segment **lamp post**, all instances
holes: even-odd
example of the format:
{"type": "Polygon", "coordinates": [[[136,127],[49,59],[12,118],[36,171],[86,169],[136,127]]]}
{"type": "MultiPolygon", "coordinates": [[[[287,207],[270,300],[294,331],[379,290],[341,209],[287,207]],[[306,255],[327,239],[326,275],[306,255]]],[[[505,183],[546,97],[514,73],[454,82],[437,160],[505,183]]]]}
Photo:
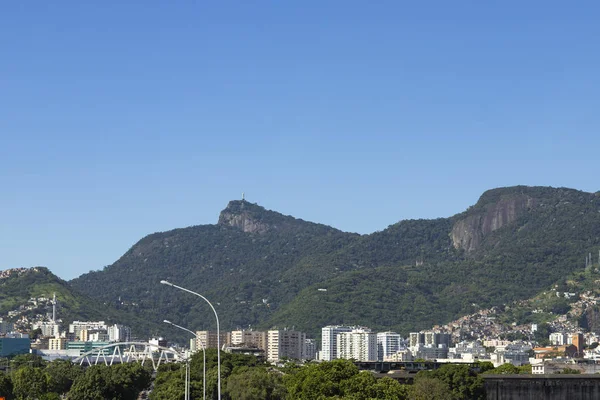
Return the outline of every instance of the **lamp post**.
{"type": "Polygon", "coordinates": [[[214,307],[209,300],[200,294],[190,290],[171,283],[165,280],[161,280],[160,283],[170,286],[189,293],[197,296],[201,298],[208,303],[215,315],[217,328],[217,346],[218,378],[218,400],[221,400],[221,363],[220,354],[221,350],[220,345],[220,328],[219,319],[216,311],[214,307]]]}
{"type": "MultiPolygon", "coordinates": [[[[202,347],[203,355],[203,400],[206,400],[206,352],[205,354],[206,349],[204,343],[199,341],[202,347]]],[[[190,333],[195,337],[198,342],[198,335],[192,331],[188,329],[178,325],[168,320],[164,320],[163,322],[190,333]]],[[[187,396],[186,400],[189,400],[190,393],[189,386],[190,377],[188,371],[188,377],[186,383],[186,390],[187,396]]],[[[189,370],[189,365],[188,368],[189,370]]]]}

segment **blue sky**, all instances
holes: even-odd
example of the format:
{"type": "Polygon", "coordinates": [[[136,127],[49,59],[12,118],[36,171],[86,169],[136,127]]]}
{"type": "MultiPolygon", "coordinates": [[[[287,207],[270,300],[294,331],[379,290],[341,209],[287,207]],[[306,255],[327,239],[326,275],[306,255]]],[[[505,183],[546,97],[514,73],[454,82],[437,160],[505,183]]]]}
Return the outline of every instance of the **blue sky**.
{"type": "Polygon", "coordinates": [[[248,200],[278,211],[353,232],[370,233],[402,219],[446,217],[467,209],[487,189],[518,184],[568,187],[597,192],[600,155],[600,51],[599,3],[590,1],[451,1],[302,1],[208,2],[198,1],[52,2],[2,2],[0,10],[0,269],[43,264],[66,280],[112,263],[145,234],[185,226],[214,223],[229,200],[240,198],[243,190],[248,200]]]}

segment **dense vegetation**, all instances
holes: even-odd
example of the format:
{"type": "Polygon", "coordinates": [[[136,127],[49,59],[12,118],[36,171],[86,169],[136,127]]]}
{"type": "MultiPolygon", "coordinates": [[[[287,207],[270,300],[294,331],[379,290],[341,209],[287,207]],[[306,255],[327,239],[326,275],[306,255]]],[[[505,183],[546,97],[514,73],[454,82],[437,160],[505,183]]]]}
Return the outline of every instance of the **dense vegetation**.
{"type": "Polygon", "coordinates": [[[63,398],[71,400],[102,400],[106,399],[121,400],[136,400],[140,392],[149,387],[152,377],[152,371],[138,363],[122,364],[109,367],[104,365],[92,366],[85,369],[68,361],[58,360],[51,362],[44,362],[37,355],[20,355],[9,361],[10,373],[0,373],[0,396],[4,396],[8,400],[57,400],[63,398]]]}
{"type": "Polygon", "coordinates": [[[281,215],[247,202],[233,202],[222,212],[219,224],[192,227],[149,235],[141,240],[111,266],[84,275],[71,282],[75,287],[105,302],[143,316],[150,321],[160,321],[166,317],[193,329],[214,329],[210,308],[193,296],[159,284],[162,278],[201,293],[213,301],[221,319],[221,328],[294,326],[316,336],[321,325],[338,322],[362,324],[376,328],[391,328],[403,333],[445,322],[477,309],[528,298],[584,268],[582,256],[600,249],[600,195],[575,190],[532,187],[514,187],[488,191],[468,210],[447,219],[401,221],[380,232],[361,236],[281,215]],[[471,234],[482,237],[477,247],[468,251],[455,248],[451,234],[456,225],[466,221],[471,234]],[[521,203],[528,204],[509,222],[487,221],[497,213],[503,213],[521,203]],[[242,227],[257,227],[256,231],[245,232],[242,227]],[[499,228],[483,230],[490,224],[499,228]]]}

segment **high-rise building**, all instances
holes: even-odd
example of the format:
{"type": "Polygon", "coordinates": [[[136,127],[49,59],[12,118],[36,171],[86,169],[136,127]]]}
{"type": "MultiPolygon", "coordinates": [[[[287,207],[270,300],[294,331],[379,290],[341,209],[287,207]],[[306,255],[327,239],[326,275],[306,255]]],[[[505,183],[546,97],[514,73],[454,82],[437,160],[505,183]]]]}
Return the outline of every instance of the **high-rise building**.
{"type": "Polygon", "coordinates": [[[0,334],[5,334],[13,331],[14,329],[14,324],[10,322],[6,321],[4,321],[1,317],[0,319],[0,334]]]}
{"type": "Polygon", "coordinates": [[[424,333],[416,332],[412,332],[409,336],[409,346],[412,348],[416,347],[421,344],[421,345],[425,344],[425,335],[424,333]]]}
{"type": "Polygon", "coordinates": [[[267,334],[267,360],[271,362],[277,362],[284,358],[303,360],[304,357],[303,352],[305,343],[306,335],[301,332],[282,329],[276,330],[269,330],[267,334]]]}
{"type": "Polygon", "coordinates": [[[565,345],[567,341],[567,339],[565,333],[561,332],[554,332],[549,335],[549,340],[551,345],[560,346],[565,345]]]}
{"type": "Polygon", "coordinates": [[[400,350],[400,346],[402,342],[402,338],[399,333],[391,332],[381,332],[377,334],[378,356],[378,361],[382,361],[393,354],[400,350]]]}
{"type": "Polygon", "coordinates": [[[337,353],[337,334],[345,332],[351,332],[354,327],[347,326],[331,325],[322,328],[321,350],[320,355],[320,359],[324,361],[330,361],[338,358],[337,353]]]}
{"type": "Polygon", "coordinates": [[[34,330],[38,329],[42,330],[41,331],[42,336],[55,337],[59,336],[60,326],[54,322],[52,321],[45,321],[43,322],[38,322],[31,325],[34,330]]]}
{"type": "Polygon", "coordinates": [[[353,359],[359,361],[377,361],[378,357],[377,335],[368,328],[356,328],[349,332],[342,332],[337,335],[337,354],[338,358],[349,359],[353,359]]]}
{"type": "Polygon", "coordinates": [[[231,331],[231,345],[239,345],[243,344],[249,347],[255,347],[266,351],[267,347],[267,332],[261,331],[243,330],[231,331]]]}
{"type": "Polygon", "coordinates": [[[218,345],[220,344],[221,348],[231,343],[231,332],[220,331],[220,342],[218,343],[216,331],[196,331],[197,339],[197,349],[208,348],[218,348],[218,345]]]}
{"type": "Polygon", "coordinates": [[[444,345],[449,348],[451,343],[451,338],[450,334],[446,333],[442,333],[429,331],[424,333],[425,342],[424,340],[425,346],[432,347],[437,347],[440,345],[444,345]]]}
{"type": "Polygon", "coordinates": [[[76,337],[81,339],[80,333],[82,329],[91,330],[107,330],[108,326],[104,321],[73,321],[69,326],[69,333],[73,333],[76,337]]]}
{"type": "Polygon", "coordinates": [[[305,339],[303,355],[303,359],[306,360],[312,360],[316,359],[317,349],[316,341],[313,339],[305,339]]]}
{"type": "Polygon", "coordinates": [[[50,339],[49,340],[48,349],[51,350],[62,350],[66,349],[66,345],[67,341],[65,338],[52,338],[50,339]]]}
{"type": "Polygon", "coordinates": [[[129,342],[131,339],[131,328],[120,324],[115,324],[108,327],[107,332],[109,336],[109,341],[114,342],[129,342]]]}

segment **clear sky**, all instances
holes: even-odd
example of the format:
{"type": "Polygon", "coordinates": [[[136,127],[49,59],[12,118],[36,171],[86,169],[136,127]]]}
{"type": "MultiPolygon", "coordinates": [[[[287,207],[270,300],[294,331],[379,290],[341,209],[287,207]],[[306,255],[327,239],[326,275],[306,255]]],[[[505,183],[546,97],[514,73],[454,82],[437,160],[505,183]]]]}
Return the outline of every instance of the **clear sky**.
{"type": "Polygon", "coordinates": [[[243,190],[248,200],[280,212],[353,232],[370,233],[403,219],[446,217],[465,210],[487,189],[518,184],[569,187],[587,191],[599,191],[600,151],[600,3],[596,1],[276,1],[4,1],[0,6],[0,269],[44,265],[66,280],[112,263],[147,233],[194,225],[214,223],[229,200],[240,198],[243,190]]]}

